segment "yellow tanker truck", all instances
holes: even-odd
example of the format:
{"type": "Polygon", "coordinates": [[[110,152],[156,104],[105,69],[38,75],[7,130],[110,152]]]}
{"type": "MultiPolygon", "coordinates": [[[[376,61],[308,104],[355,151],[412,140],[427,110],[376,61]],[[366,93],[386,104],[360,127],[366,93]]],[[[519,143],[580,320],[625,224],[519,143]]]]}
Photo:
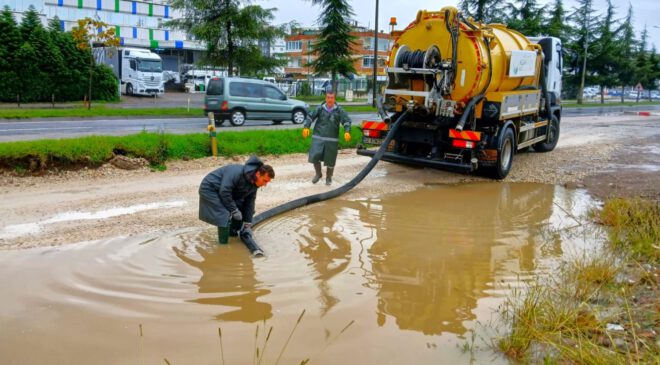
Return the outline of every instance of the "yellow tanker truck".
{"type": "MultiPolygon", "coordinates": [[[[405,118],[393,137],[382,159],[387,161],[470,172],[479,169],[498,179],[506,177],[511,168],[514,153],[531,147],[540,152],[554,150],[559,137],[561,114],[560,96],[561,88],[562,49],[559,39],[550,37],[529,38],[501,24],[481,24],[465,18],[453,7],[446,7],[438,11],[419,11],[415,20],[404,30],[391,31],[395,41],[391,50],[387,66],[388,82],[379,100],[379,111],[382,121],[364,121],[362,127],[364,145],[380,145],[387,133],[390,123],[406,112],[405,118]]],[[[359,155],[374,156],[375,150],[360,146],[357,151],[359,155]]]]}

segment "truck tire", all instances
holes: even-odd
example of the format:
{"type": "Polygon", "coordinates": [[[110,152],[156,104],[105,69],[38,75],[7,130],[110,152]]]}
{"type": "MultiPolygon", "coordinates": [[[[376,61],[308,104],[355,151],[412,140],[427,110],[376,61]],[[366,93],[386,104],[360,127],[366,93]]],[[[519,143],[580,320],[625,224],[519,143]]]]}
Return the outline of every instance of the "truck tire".
{"type": "Polygon", "coordinates": [[[220,118],[215,118],[214,121],[215,126],[218,127],[223,125],[221,124],[223,124],[225,120],[220,118]]]}
{"type": "Polygon", "coordinates": [[[293,124],[300,124],[304,122],[306,117],[306,114],[304,110],[300,109],[295,109],[292,114],[292,120],[293,124]]]}
{"type": "Polygon", "coordinates": [[[241,126],[245,124],[246,118],[245,113],[241,110],[235,110],[231,113],[230,122],[231,124],[235,126],[241,126]]]}
{"type": "Polygon", "coordinates": [[[498,179],[504,179],[508,174],[511,169],[515,147],[515,141],[514,134],[511,128],[507,128],[504,132],[498,147],[498,151],[497,163],[491,172],[492,177],[498,179]]]}
{"type": "Polygon", "coordinates": [[[534,150],[538,152],[548,152],[553,150],[556,146],[558,142],[560,129],[560,123],[558,118],[554,114],[551,119],[550,124],[547,128],[549,128],[548,132],[550,135],[549,142],[540,142],[533,145],[534,150]]]}
{"type": "Polygon", "coordinates": [[[133,94],[133,88],[132,84],[128,83],[126,86],[126,95],[132,96],[133,94]]]}

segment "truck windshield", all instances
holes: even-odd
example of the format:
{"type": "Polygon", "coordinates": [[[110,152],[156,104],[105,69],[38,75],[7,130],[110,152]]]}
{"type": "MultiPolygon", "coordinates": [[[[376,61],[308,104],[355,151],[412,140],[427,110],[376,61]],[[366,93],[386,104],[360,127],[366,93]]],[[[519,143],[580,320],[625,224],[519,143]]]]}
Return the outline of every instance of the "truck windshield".
{"type": "Polygon", "coordinates": [[[139,59],[138,62],[138,71],[147,72],[162,72],[162,61],[158,60],[149,60],[139,59]]]}

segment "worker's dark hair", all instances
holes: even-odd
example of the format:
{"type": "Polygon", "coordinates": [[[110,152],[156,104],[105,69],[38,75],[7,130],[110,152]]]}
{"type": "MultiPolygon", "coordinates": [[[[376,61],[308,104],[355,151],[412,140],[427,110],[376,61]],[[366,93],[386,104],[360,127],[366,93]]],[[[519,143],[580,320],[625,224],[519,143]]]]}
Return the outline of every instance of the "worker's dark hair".
{"type": "Polygon", "coordinates": [[[262,164],[264,165],[259,166],[257,170],[261,175],[268,174],[268,175],[272,180],[275,176],[275,173],[273,168],[272,167],[272,166],[266,164],[262,164]]]}
{"type": "Polygon", "coordinates": [[[329,95],[335,95],[336,97],[336,93],[334,91],[330,90],[325,92],[326,96],[329,95]]]}

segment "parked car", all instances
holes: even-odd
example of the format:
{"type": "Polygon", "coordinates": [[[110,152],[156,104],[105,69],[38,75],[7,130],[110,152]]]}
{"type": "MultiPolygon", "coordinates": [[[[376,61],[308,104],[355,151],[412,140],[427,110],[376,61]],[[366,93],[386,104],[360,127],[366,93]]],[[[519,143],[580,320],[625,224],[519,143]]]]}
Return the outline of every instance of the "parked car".
{"type": "Polygon", "coordinates": [[[290,120],[295,124],[303,123],[308,112],[309,105],[301,101],[289,98],[276,86],[269,82],[261,80],[240,78],[223,78],[215,77],[209,81],[204,102],[204,113],[213,112],[216,125],[221,125],[225,120],[229,120],[232,125],[239,126],[243,125],[247,119],[254,120],[272,120],[276,125],[285,120],[290,120]]]}

